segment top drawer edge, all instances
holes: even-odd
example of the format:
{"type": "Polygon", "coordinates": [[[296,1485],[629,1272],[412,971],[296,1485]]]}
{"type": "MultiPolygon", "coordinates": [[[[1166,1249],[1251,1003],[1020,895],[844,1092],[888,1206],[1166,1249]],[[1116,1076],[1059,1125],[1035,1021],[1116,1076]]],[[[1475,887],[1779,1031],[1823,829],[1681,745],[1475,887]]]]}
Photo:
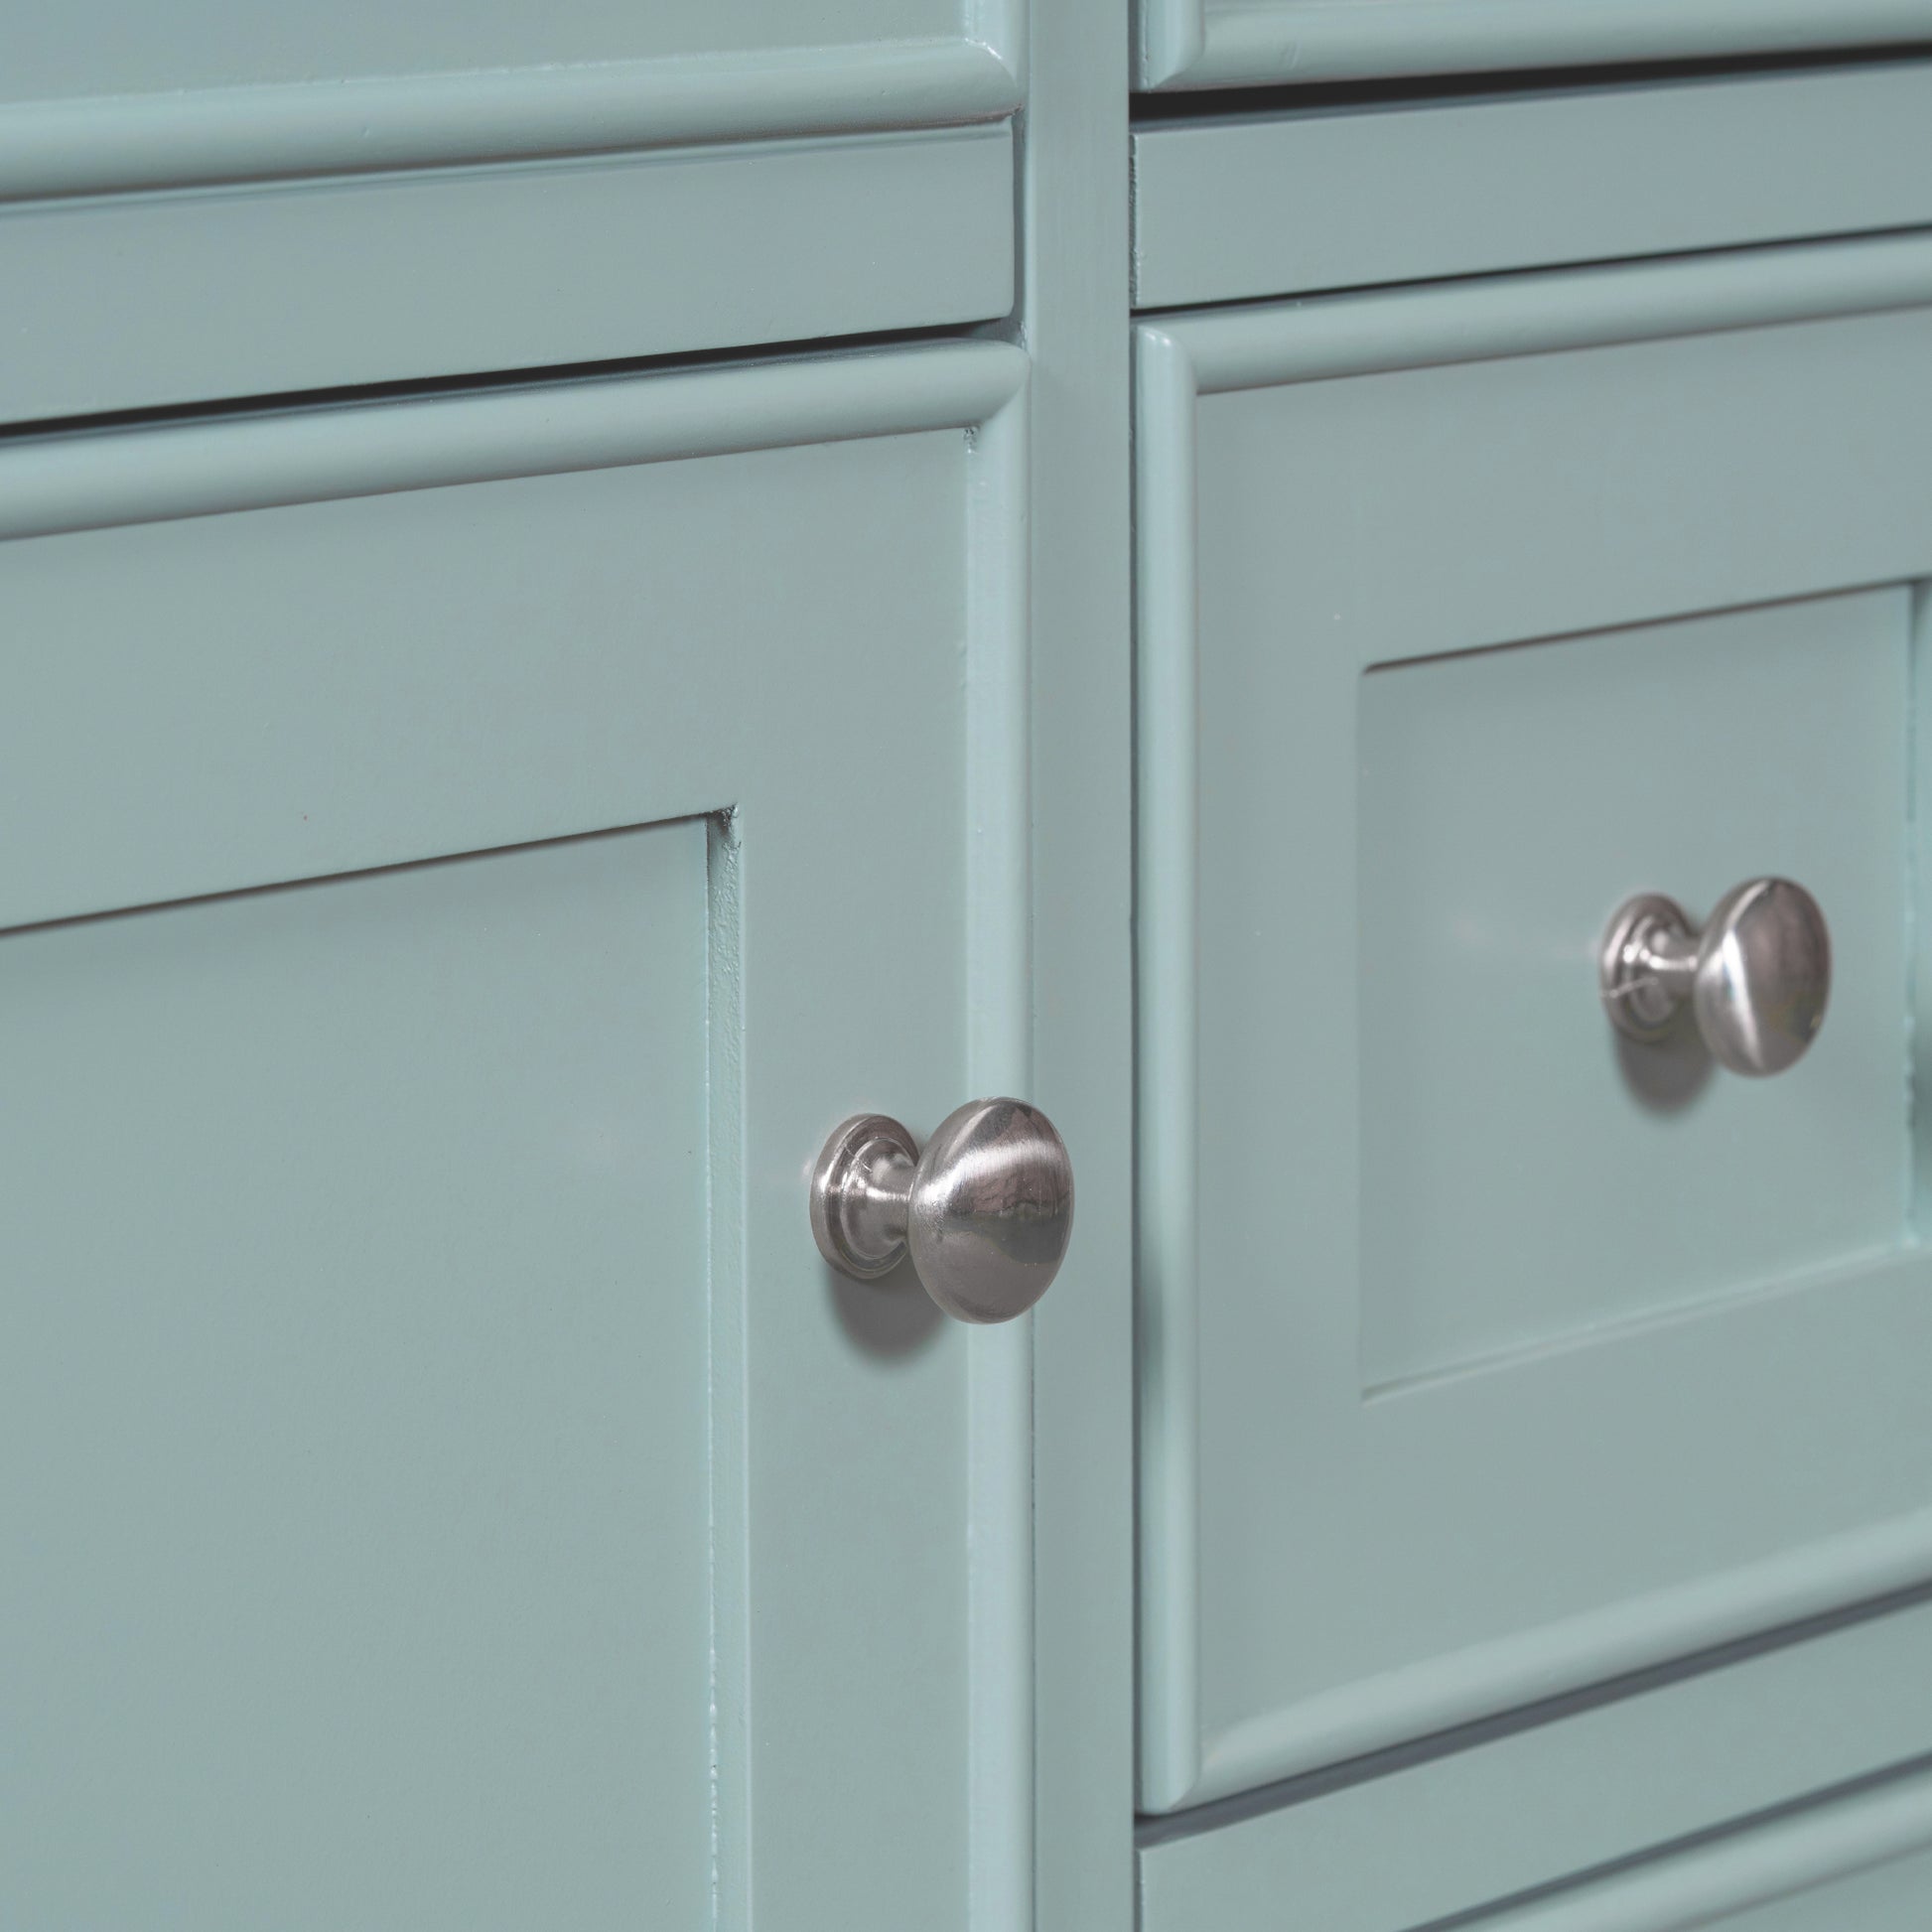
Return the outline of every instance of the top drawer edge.
{"type": "Polygon", "coordinates": [[[1537,0],[1139,0],[1138,85],[1147,89],[1306,84],[1376,77],[1793,53],[1809,50],[1906,43],[1932,35],[1932,6],[1925,0],[1573,0],[1558,8],[1537,0]]]}
{"type": "Polygon", "coordinates": [[[1547,91],[1351,111],[1311,111],[1153,123],[1134,131],[1134,302],[1139,309],[1179,307],[1913,227],[1932,221],[1932,60],[1851,65],[1830,70],[1547,91]]]}
{"type": "Polygon", "coordinates": [[[1020,80],[993,48],[964,40],[924,40],[437,73],[295,81],[109,96],[33,100],[0,105],[0,202],[8,202],[643,151],[739,141],[966,125],[1007,118],[1020,105],[1020,80]]]}

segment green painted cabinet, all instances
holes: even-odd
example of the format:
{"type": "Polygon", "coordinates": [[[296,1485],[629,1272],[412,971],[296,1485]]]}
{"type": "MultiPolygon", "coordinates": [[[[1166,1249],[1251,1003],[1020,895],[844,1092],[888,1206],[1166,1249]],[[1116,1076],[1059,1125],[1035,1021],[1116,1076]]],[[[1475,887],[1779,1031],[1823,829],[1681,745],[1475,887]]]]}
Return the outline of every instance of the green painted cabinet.
{"type": "Polygon", "coordinates": [[[1932,10],[1921,0],[752,0],[294,7],[80,1],[0,21],[0,1932],[659,1926],[730,1932],[1914,1932],[1932,1916],[1932,1264],[1927,1261],[1927,583],[1932,581],[1932,10]],[[825,1266],[806,1209],[816,1154],[838,1120],[880,1110],[923,1138],[963,1100],[1033,1100],[1065,1134],[1080,1209],[1068,1265],[1036,1311],[1001,1326],[946,1321],[906,1269],[873,1285],[825,1266]],[[1698,919],[1753,877],[1808,887],[1833,942],[1823,1032],[1775,1080],[1726,1073],[1687,1026],[1654,1045],[1621,1036],[1599,999],[1605,926],[1631,893],[1669,893],[1698,919]]]}
{"type": "Polygon", "coordinates": [[[9,1310],[0,1378],[0,1922],[21,1927],[694,1925],[702,1922],[965,1926],[976,1767],[1004,1722],[1000,1564],[1026,1565],[1025,1331],[967,1332],[918,1297],[836,1281],[805,1231],[803,1164],[839,1115],[886,1102],[923,1130],[970,1092],[1026,1083],[1026,616],[1012,544],[1024,526],[1024,356],[986,343],[17,442],[0,455],[0,599],[7,609],[0,1045],[10,1096],[0,1236],[9,1310]]]}

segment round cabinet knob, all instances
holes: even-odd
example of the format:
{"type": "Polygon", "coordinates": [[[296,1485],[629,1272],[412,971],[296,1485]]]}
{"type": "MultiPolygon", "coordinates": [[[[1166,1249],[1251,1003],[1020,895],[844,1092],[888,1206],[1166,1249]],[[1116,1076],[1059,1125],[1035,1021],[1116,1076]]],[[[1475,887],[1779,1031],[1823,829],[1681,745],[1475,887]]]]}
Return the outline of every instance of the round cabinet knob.
{"type": "Polygon", "coordinates": [[[1611,920],[1600,955],[1600,988],[1605,1007],[1619,1032],[1648,1043],[1665,1037],[1688,1002],[1703,1039],[1718,1062],[1735,1072],[1759,1077],[1784,1071],[1804,1054],[1822,1025],[1830,987],[1831,945],[1825,917],[1811,894],[1788,880],[1764,878],[1743,883],[1725,896],[1700,933],[1673,900],[1652,894],[1626,900],[1611,920]]]}
{"type": "Polygon", "coordinates": [[[1017,1099],[994,1098],[970,1102],[944,1119],[920,1154],[905,1127],[884,1115],[863,1115],[847,1120],[826,1140],[810,1183],[810,1219],[818,1248],[828,1263],[858,1280],[875,1280],[891,1272],[907,1253],[929,1296],[945,1313],[968,1322],[1006,1321],[1031,1310],[1053,1280],[1068,1245],[1073,1209],[1072,1173],[1066,1149],[1046,1115],[1017,1099]]]}

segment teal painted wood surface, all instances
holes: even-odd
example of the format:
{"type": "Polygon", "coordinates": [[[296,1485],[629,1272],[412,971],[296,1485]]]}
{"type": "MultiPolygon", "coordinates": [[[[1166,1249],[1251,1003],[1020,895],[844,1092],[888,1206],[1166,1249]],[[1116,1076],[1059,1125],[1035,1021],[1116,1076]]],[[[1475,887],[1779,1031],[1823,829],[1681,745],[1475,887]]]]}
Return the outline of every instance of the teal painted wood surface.
{"type": "MultiPolygon", "coordinates": [[[[1808,1808],[1736,1823],[1700,1841],[1656,1850],[1487,1913],[1460,1913],[1410,1929],[1415,1932],[1450,1927],[1465,1932],[1694,1932],[1698,1928],[1723,1928],[1725,1932],[1916,1932],[1932,1903],[1932,1777],[1920,1759],[1900,1772],[1826,1796],[1808,1808]]],[[[1210,1923],[1234,1932],[1283,1924],[1283,1891],[1258,1908],[1203,1895],[1189,1902],[1193,1916],[1174,1916],[1150,1888],[1149,1932],[1210,1923]]]]}
{"type": "Polygon", "coordinates": [[[72,1191],[10,1195],[13,1235],[79,1283],[37,1306],[41,1346],[8,1353],[36,1444],[73,1417],[69,1458],[12,1456],[6,1498],[22,1544],[64,1525],[72,1566],[9,1571],[13,1616],[68,1663],[17,1687],[48,1745],[19,1762],[34,1806],[0,1808],[0,1919],[43,1925],[293,1922],[439,1925],[572,1921],[964,1928],[979,1875],[1031,1851],[986,1816],[985,1795],[1030,1787],[1028,1328],[968,1340],[917,1297],[833,1282],[812,1253],[801,1210],[804,1167],[840,1114],[889,1103],[923,1130],[972,1089],[1026,1080],[1028,681],[1022,354],[988,344],[15,443],[5,454],[21,495],[0,562],[11,616],[7,715],[63,718],[71,755],[11,761],[11,821],[39,827],[40,859],[0,887],[0,963],[52,959],[9,1010],[48,1085],[95,1051],[100,1078],[14,1116],[44,1172],[152,1200],[151,1227],[112,1212],[71,1238],[72,1191]],[[83,1426],[115,1392],[57,1393],[88,1346],[111,1349],[153,1430],[112,1457],[83,1426]],[[827,852],[865,851],[897,881],[888,926],[828,897],[827,852]],[[220,1809],[194,1783],[130,1821],[136,1784],[173,1775],[180,1740],[219,1771],[220,1809]],[[272,1877],[330,1861],[344,1832],[365,1848],[293,1906],[272,1877]],[[696,1617],[696,1642],[654,1653],[646,1588],[696,1617]],[[129,1783],[117,1802],[77,1782],[107,1738],[129,1783]],[[108,1053],[122,1037],[138,1113],[93,1132],[93,1111],[127,1106],[108,1053]],[[634,1515],[643,1467],[650,1500],[695,1535],[681,1546],[634,1515]],[[147,1593],[166,1620],[89,1636],[147,1593]],[[229,1564],[252,1591],[192,1619],[229,1564]],[[673,875],[630,882],[625,854],[663,851],[673,875]],[[181,935],[177,976],[154,969],[151,935],[181,935]],[[638,1189],[662,1150],[663,1230],[638,1189]],[[409,1673],[436,1628],[462,1646],[409,1673]],[[392,908],[365,941],[359,906],[392,908]],[[221,1644],[223,1615],[261,1623],[221,1644]]]}
{"type": "Polygon", "coordinates": [[[10,291],[8,353],[0,367],[0,419],[16,421],[336,386],[599,361],[1003,317],[1013,302],[1013,141],[1004,122],[966,127],[714,146],[243,185],[221,192],[75,197],[0,207],[0,271],[10,291]]]}
{"type": "Polygon", "coordinates": [[[1023,158],[1021,326],[1032,362],[1029,550],[1033,689],[1034,1090],[1076,1151],[1079,1224],[1063,1271],[1034,1315],[1032,1528],[1035,1586],[1030,1883],[1007,1918],[989,1911],[974,1932],[1119,1932],[1133,1923],[1134,1735],[1131,852],[1132,834],[1130,428],[1131,404],[1127,302],[1127,40],[1115,0],[1057,0],[1029,8],[1029,120],[1023,158]]]}
{"type": "MultiPolygon", "coordinates": [[[[1356,688],[1361,1154],[1359,1278],[1360,1379],[1373,1392],[1528,1349],[1585,1343],[1593,1331],[1906,1247],[1912,1124],[1904,1033],[1910,963],[1911,597],[1896,587],[1375,669],[1356,688]],[[1667,890],[1703,913],[1741,877],[1807,879],[1823,897],[1835,948],[1829,1047],[1774,1082],[1723,1078],[1700,1042],[1622,1051],[1576,985],[1609,910],[1636,890],[1667,890]]],[[[1203,728],[1243,700],[1203,666],[1203,728]]]]}
{"type": "Polygon", "coordinates": [[[1912,1932],[1923,1924],[1932,1899],[1932,1859],[1922,1854],[1885,1863],[1817,1888],[1810,1888],[1719,1921],[1730,1932],[1815,1932],[1823,1924],[1838,1932],[1912,1932]]]}
{"type": "Polygon", "coordinates": [[[113,0],[76,0],[58,25],[21,14],[0,29],[1,99],[26,103],[288,83],[355,81],[382,75],[468,73],[670,58],[751,56],[765,62],[789,52],[967,40],[970,9],[959,0],[671,0],[641,12],[605,0],[568,0],[545,7],[526,0],[468,0],[444,9],[406,10],[360,0],[326,9],[252,8],[233,0],[182,0],[164,17],[113,0]]]}
{"type": "MultiPolygon", "coordinates": [[[[1900,1119],[1910,1027],[1893,916],[1906,835],[1894,691],[1923,634],[1902,591],[1771,614],[1767,604],[1916,581],[1931,564],[1932,483],[1920,378],[1931,345],[1925,243],[1902,239],[1227,313],[1142,329],[1140,420],[1143,1802],[1164,1810],[1297,1772],[1932,1577],[1932,1477],[1918,1378],[1927,1281],[1900,1119]],[[1722,1302],[1476,1349],[1482,1360],[1376,1392],[1363,1355],[1389,1339],[1365,1298],[1363,1216],[1419,1211],[1361,1163],[1402,1103],[1441,1149],[1510,1085],[1512,1060],[1551,1053],[1528,976],[1566,973],[1589,1025],[1601,908],[1581,907],[1559,952],[1499,953],[1466,1033],[1495,1040],[1494,1078],[1462,1096],[1377,1061],[1357,920],[1437,913],[1398,936],[1459,959],[1460,886],[1487,858],[1427,847],[1431,814],[1479,795],[1482,762],[1430,752],[1432,777],[1400,804],[1429,897],[1363,897],[1363,673],[1368,667],[1749,607],[1756,612],[1680,632],[1686,694],[1702,636],[1754,636],[1767,654],[1738,698],[1772,735],[1800,731],[1775,667],[1787,624],[1816,676],[1829,650],[1858,716],[1817,717],[1820,826],[1843,810],[1816,889],[1843,894],[1867,955],[1813,1067],[1820,1095],[1877,1094],[1896,1205],[1888,1228],[1867,1190],[1857,1226],[1806,1275],[1767,1262],[1722,1302]]],[[[1542,775],[1525,840],[1578,826],[1581,845],[1661,889],[1683,856],[1747,877],[1769,821],[1723,856],[1699,844],[1713,792],[1632,745],[1628,781],[1679,801],[1667,828],[1591,781],[1614,710],[1575,724],[1584,756],[1542,775]]],[[[1618,1243],[1647,1271],[1710,1199],[1694,1160],[1662,1196],[1593,1203],[1590,1241],[1618,1243]]],[[[1632,1103],[1592,1075],[1510,1128],[1572,1146],[1584,1184],[1598,1112],[1632,1103]]],[[[1438,1335],[1492,1305],[1486,1272],[1433,1267],[1410,1307],[1438,1335]]],[[[1710,1089],[1654,1132],[1696,1138],[1743,1095],[1710,1089]]],[[[1510,688],[1532,653],[1466,663],[1510,688]]],[[[1427,1253],[1430,1226],[1377,1234],[1427,1253]]]]}
{"type": "Polygon", "coordinates": [[[10,1107],[0,1238],[9,1290],[1,1416],[0,1918],[19,1926],[599,1924],[650,1900],[667,1923],[698,1924],[708,1905],[711,1785],[705,1270],[706,830],[691,823],[0,936],[10,1107]]]}
{"type": "Polygon", "coordinates": [[[1145,122],[1133,134],[1135,304],[1162,308],[1904,227],[1932,216],[1932,72],[1923,62],[1889,62],[1828,70],[1606,86],[1600,84],[1344,110],[1321,108],[1145,122]]]}
{"type": "Polygon", "coordinates": [[[1404,75],[1791,52],[1922,40],[1932,22],[1923,0],[1581,0],[1557,8],[1539,0],[1138,0],[1139,85],[1150,88],[1287,84],[1404,75]]]}
{"type": "Polygon", "coordinates": [[[1140,1863],[1144,1932],[1214,1926],[1217,1932],[1266,1932],[1291,1915],[1333,1932],[1408,1932],[1480,1913],[1494,1902],[1572,1883],[1576,1874],[1807,1802],[1820,1788],[1850,1786],[1919,1756],[1932,1729],[1932,1607],[1920,1601],[1846,1625],[1798,1634],[1772,1648],[1658,1674],[1591,1701],[1556,1703],[1507,1727],[1450,1734],[1432,1745],[1143,1824],[1140,1863]]]}
{"type": "Polygon", "coordinates": [[[360,5],[312,12],[197,0],[159,22],[114,0],[85,0],[59,24],[0,22],[0,272],[16,294],[0,418],[10,422],[398,380],[621,359],[990,320],[1008,311],[1014,282],[1011,118],[1021,103],[1019,28],[1005,0],[732,0],[625,11],[599,0],[483,0],[428,13],[360,5]]]}
{"type": "MultiPolygon", "coordinates": [[[[1019,82],[1001,52],[1004,23],[990,12],[978,38],[586,62],[410,74],[378,60],[369,71],[282,82],[186,86],[153,92],[102,93],[96,83],[71,98],[56,95],[0,107],[0,199],[11,201],[631,151],[705,143],[981,122],[1009,116],[1020,103],[1019,82]]],[[[446,64],[454,42],[440,40],[446,64]]]]}
{"type": "Polygon", "coordinates": [[[1923,1771],[1833,1801],[1755,1832],[1748,1830],[1646,1866],[1479,1922],[1490,1932],[1691,1932],[1692,1927],[1719,1926],[1739,1932],[1904,1932],[1923,1924],[1932,1896],[1932,1863],[1923,1850],[1932,1838],[1932,1780],[1923,1771]]]}

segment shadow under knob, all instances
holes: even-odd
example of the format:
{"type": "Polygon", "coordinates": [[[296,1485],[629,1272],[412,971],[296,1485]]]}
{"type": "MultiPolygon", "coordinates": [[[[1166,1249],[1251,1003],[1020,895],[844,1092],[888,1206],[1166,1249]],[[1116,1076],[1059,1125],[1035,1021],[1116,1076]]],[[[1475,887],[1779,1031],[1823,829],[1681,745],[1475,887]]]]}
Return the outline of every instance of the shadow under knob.
{"type": "Polygon", "coordinates": [[[883,1278],[907,1255],[931,1299],[949,1316],[979,1324],[1009,1320],[1031,1309],[1050,1285],[1065,1254],[1072,1222],[1073,1176],[1065,1148],[1047,1116],[1019,1099],[994,1098],[970,1102],[945,1118],[920,1153],[901,1124],[883,1115],[855,1116],[832,1132],[816,1164],[809,1192],[813,1235],[826,1261],[862,1281],[883,1278]]]}
{"type": "Polygon", "coordinates": [[[1651,1043],[1668,1035],[1687,1004],[1712,1056],[1731,1071],[1754,1077],[1780,1073],[1804,1055],[1822,1025],[1831,986],[1831,944],[1823,912],[1809,892],[1789,880],[1762,878],[1746,882],[1726,894],[1698,932],[1675,902],[1658,895],[1638,895],[1617,910],[1606,933],[1599,962],[1600,993],[1611,1020],[1626,1036],[1651,1043]]]}

